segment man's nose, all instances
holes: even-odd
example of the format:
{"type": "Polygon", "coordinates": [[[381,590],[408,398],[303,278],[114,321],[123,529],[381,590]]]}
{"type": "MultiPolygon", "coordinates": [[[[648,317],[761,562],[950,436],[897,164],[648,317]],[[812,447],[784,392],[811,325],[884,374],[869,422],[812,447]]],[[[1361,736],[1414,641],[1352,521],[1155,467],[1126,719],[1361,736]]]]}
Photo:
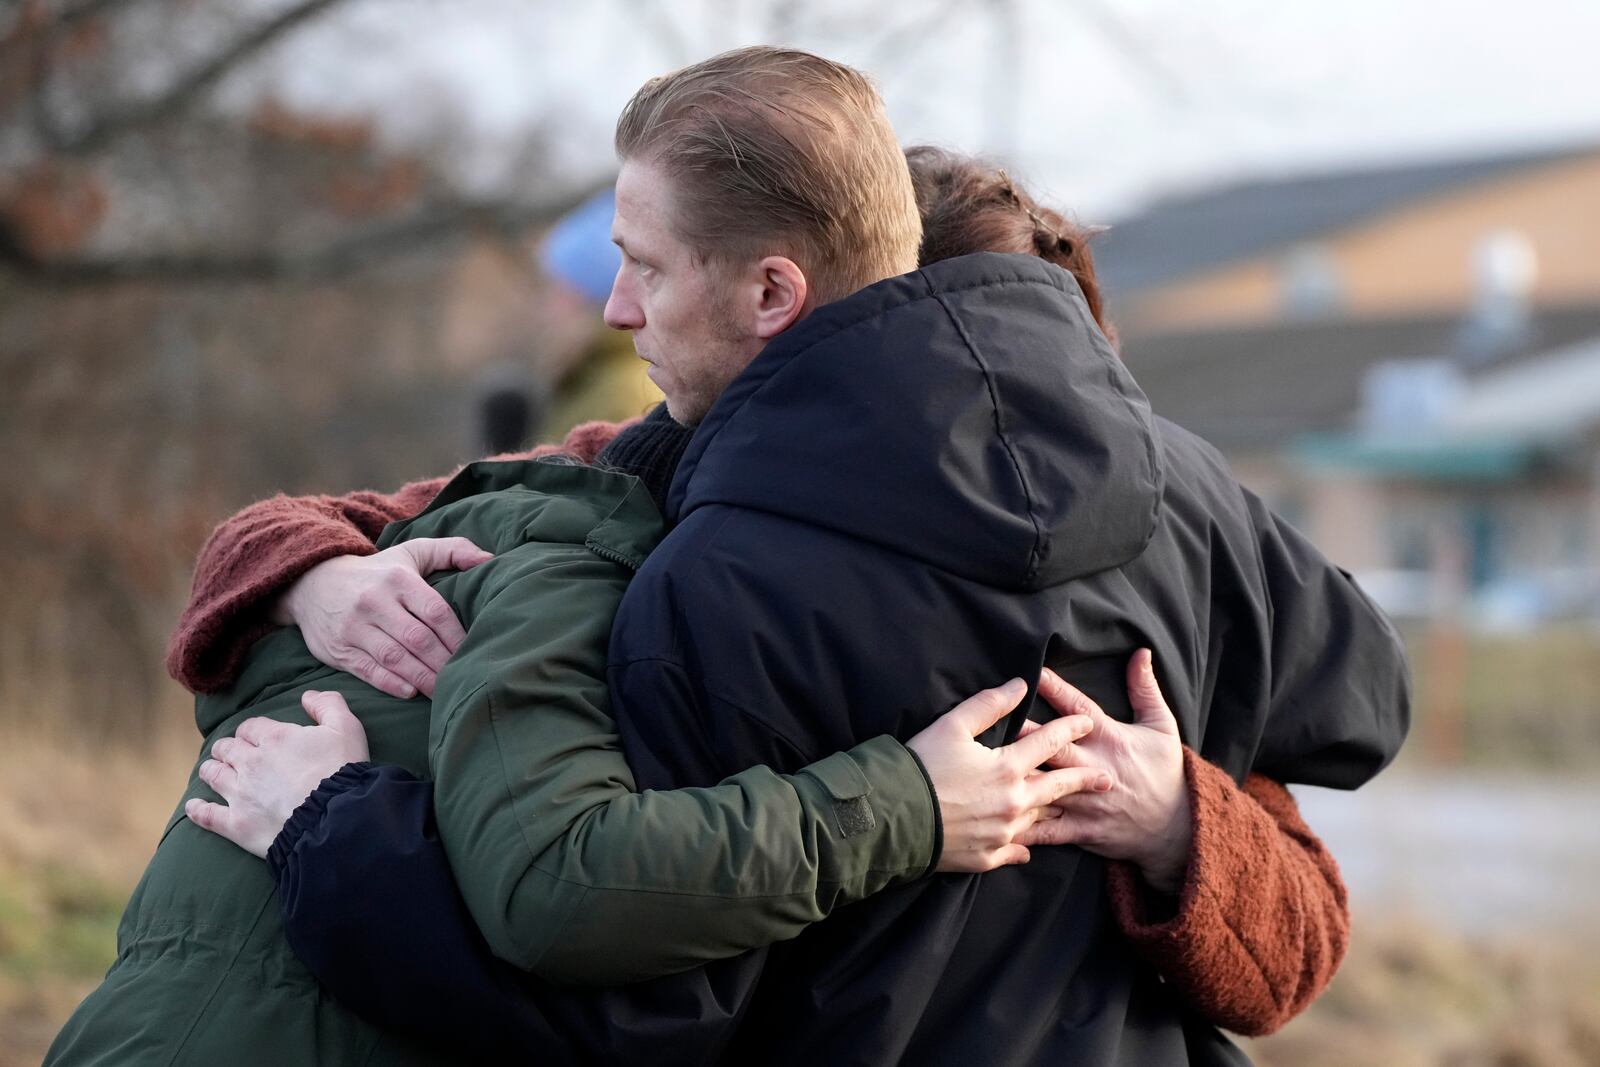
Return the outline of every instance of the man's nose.
{"type": "Polygon", "coordinates": [[[603,318],[608,327],[619,330],[631,330],[639,328],[643,324],[642,313],[637,301],[629,294],[623,272],[619,270],[604,309],[603,318]]]}

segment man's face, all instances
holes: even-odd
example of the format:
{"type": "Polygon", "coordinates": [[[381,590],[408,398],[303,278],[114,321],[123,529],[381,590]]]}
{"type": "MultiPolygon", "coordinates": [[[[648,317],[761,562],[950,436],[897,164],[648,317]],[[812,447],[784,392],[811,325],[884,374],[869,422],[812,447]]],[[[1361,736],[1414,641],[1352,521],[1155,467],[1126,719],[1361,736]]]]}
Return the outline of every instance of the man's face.
{"type": "Polygon", "coordinates": [[[697,262],[689,246],[677,236],[671,224],[673,201],[670,179],[653,163],[631,160],[622,163],[616,185],[616,207],[611,239],[622,249],[622,261],[603,315],[608,326],[631,331],[638,355],[649,364],[648,376],[665,395],[670,415],[681,424],[694,425],[704,417],[721,391],[748,365],[764,344],[750,324],[741,320],[737,271],[717,265],[697,262]]]}

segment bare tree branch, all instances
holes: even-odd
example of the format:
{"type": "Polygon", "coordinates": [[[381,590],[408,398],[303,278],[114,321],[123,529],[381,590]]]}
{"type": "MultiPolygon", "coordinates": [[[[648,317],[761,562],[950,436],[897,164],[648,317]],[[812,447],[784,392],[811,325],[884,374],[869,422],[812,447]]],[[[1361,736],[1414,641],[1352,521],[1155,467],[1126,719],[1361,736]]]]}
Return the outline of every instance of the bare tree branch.
{"type": "MultiPolygon", "coordinates": [[[[237,66],[298,27],[345,0],[301,0],[240,37],[209,59],[177,79],[163,93],[104,113],[79,130],[68,132],[47,123],[41,133],[51,149],[64,154],[79,155],[95,151],[122,134],[163,121],[186,108],[237,66]]],[[[85,3],[115,3],[121,0],[85,0],[85,3]]]]}
{"type": "Polygon", "coordinates": [[[45,259],[29,253],[0,223],[0,265],[8,266],[30,281],[57,286],[84,286],[134,280],[154,280],[178,283],[242,283],[281,280],[306,281],[347,275],[392,259],[477,234],[508,243],[564,214],[597,191],[590,186],[533,206],[481,201],[442,205],[417,217],[368,231],[306,252],[264,252],[237,254],[165,254],[79,259],[45,259]]]}

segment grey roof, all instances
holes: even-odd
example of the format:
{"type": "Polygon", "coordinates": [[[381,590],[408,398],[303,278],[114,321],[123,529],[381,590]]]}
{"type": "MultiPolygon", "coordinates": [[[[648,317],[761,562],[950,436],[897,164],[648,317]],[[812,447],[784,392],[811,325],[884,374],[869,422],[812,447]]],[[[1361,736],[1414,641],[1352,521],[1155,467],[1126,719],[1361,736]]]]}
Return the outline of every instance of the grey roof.
{"type": "MultiPolygon", "coordinates": [[[[1275,448],[1304,433],[1345,430],[1360,406],[1362,379],[1371,367],[1386,360],[1449,356],[1455,348],[1462,324],[1458,316],[1409,316],[1371,320],[1273,324],[1256,327],[1222,329],[1129,340],[1123,354],[1125,363],[1149,396],[1154,410],[1224,448],[1275,448]]],[[[1532,357],[1600,335],[1600,305],[1583,305],[1536,312],[1527,340],[1494,362],[1468,372],[1469,382],[1526,363],[1532,357]]]]}
{"type": "Polygon", "coordinates": [[[1512,365],[1488,371],[1473,381],[1437,430],[1443,436],[1457,437],[1499,435],[1530,439],[1571,437],[1585,434],[1600,423],[1600,335],[1512,365]]]}
{"type": "Polygon", "coordinates": [[[1097,269],[1111,294],[1129,292],[1174,281],[1190,274],[1285,247],[1350,226],[1418,200],[1528,168],[1600,152],[1600,143],[1531,152],[1249,182],[1157,202],[1145,211],[1118,224],[1094,242],[1097,269]]]}

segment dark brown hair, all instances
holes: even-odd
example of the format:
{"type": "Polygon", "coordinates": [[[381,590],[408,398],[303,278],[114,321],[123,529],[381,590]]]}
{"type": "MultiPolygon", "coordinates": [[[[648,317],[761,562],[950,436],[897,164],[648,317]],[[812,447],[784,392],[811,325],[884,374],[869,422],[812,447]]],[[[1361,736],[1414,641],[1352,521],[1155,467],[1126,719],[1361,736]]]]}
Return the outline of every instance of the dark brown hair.
{"type": "Polygon", "coordinates": [[[1118,341],[1115,327],[1106,311],[1089,244],[1095,232],[1042,205],[1003,171],[970,156],[923,144],[904,150],[923,223],[919,263],[924,265],[956,256],[985,251],[1035,255],[1071,272],[1083,293],[1090,312],[1115,349],[1118,341]]]}

